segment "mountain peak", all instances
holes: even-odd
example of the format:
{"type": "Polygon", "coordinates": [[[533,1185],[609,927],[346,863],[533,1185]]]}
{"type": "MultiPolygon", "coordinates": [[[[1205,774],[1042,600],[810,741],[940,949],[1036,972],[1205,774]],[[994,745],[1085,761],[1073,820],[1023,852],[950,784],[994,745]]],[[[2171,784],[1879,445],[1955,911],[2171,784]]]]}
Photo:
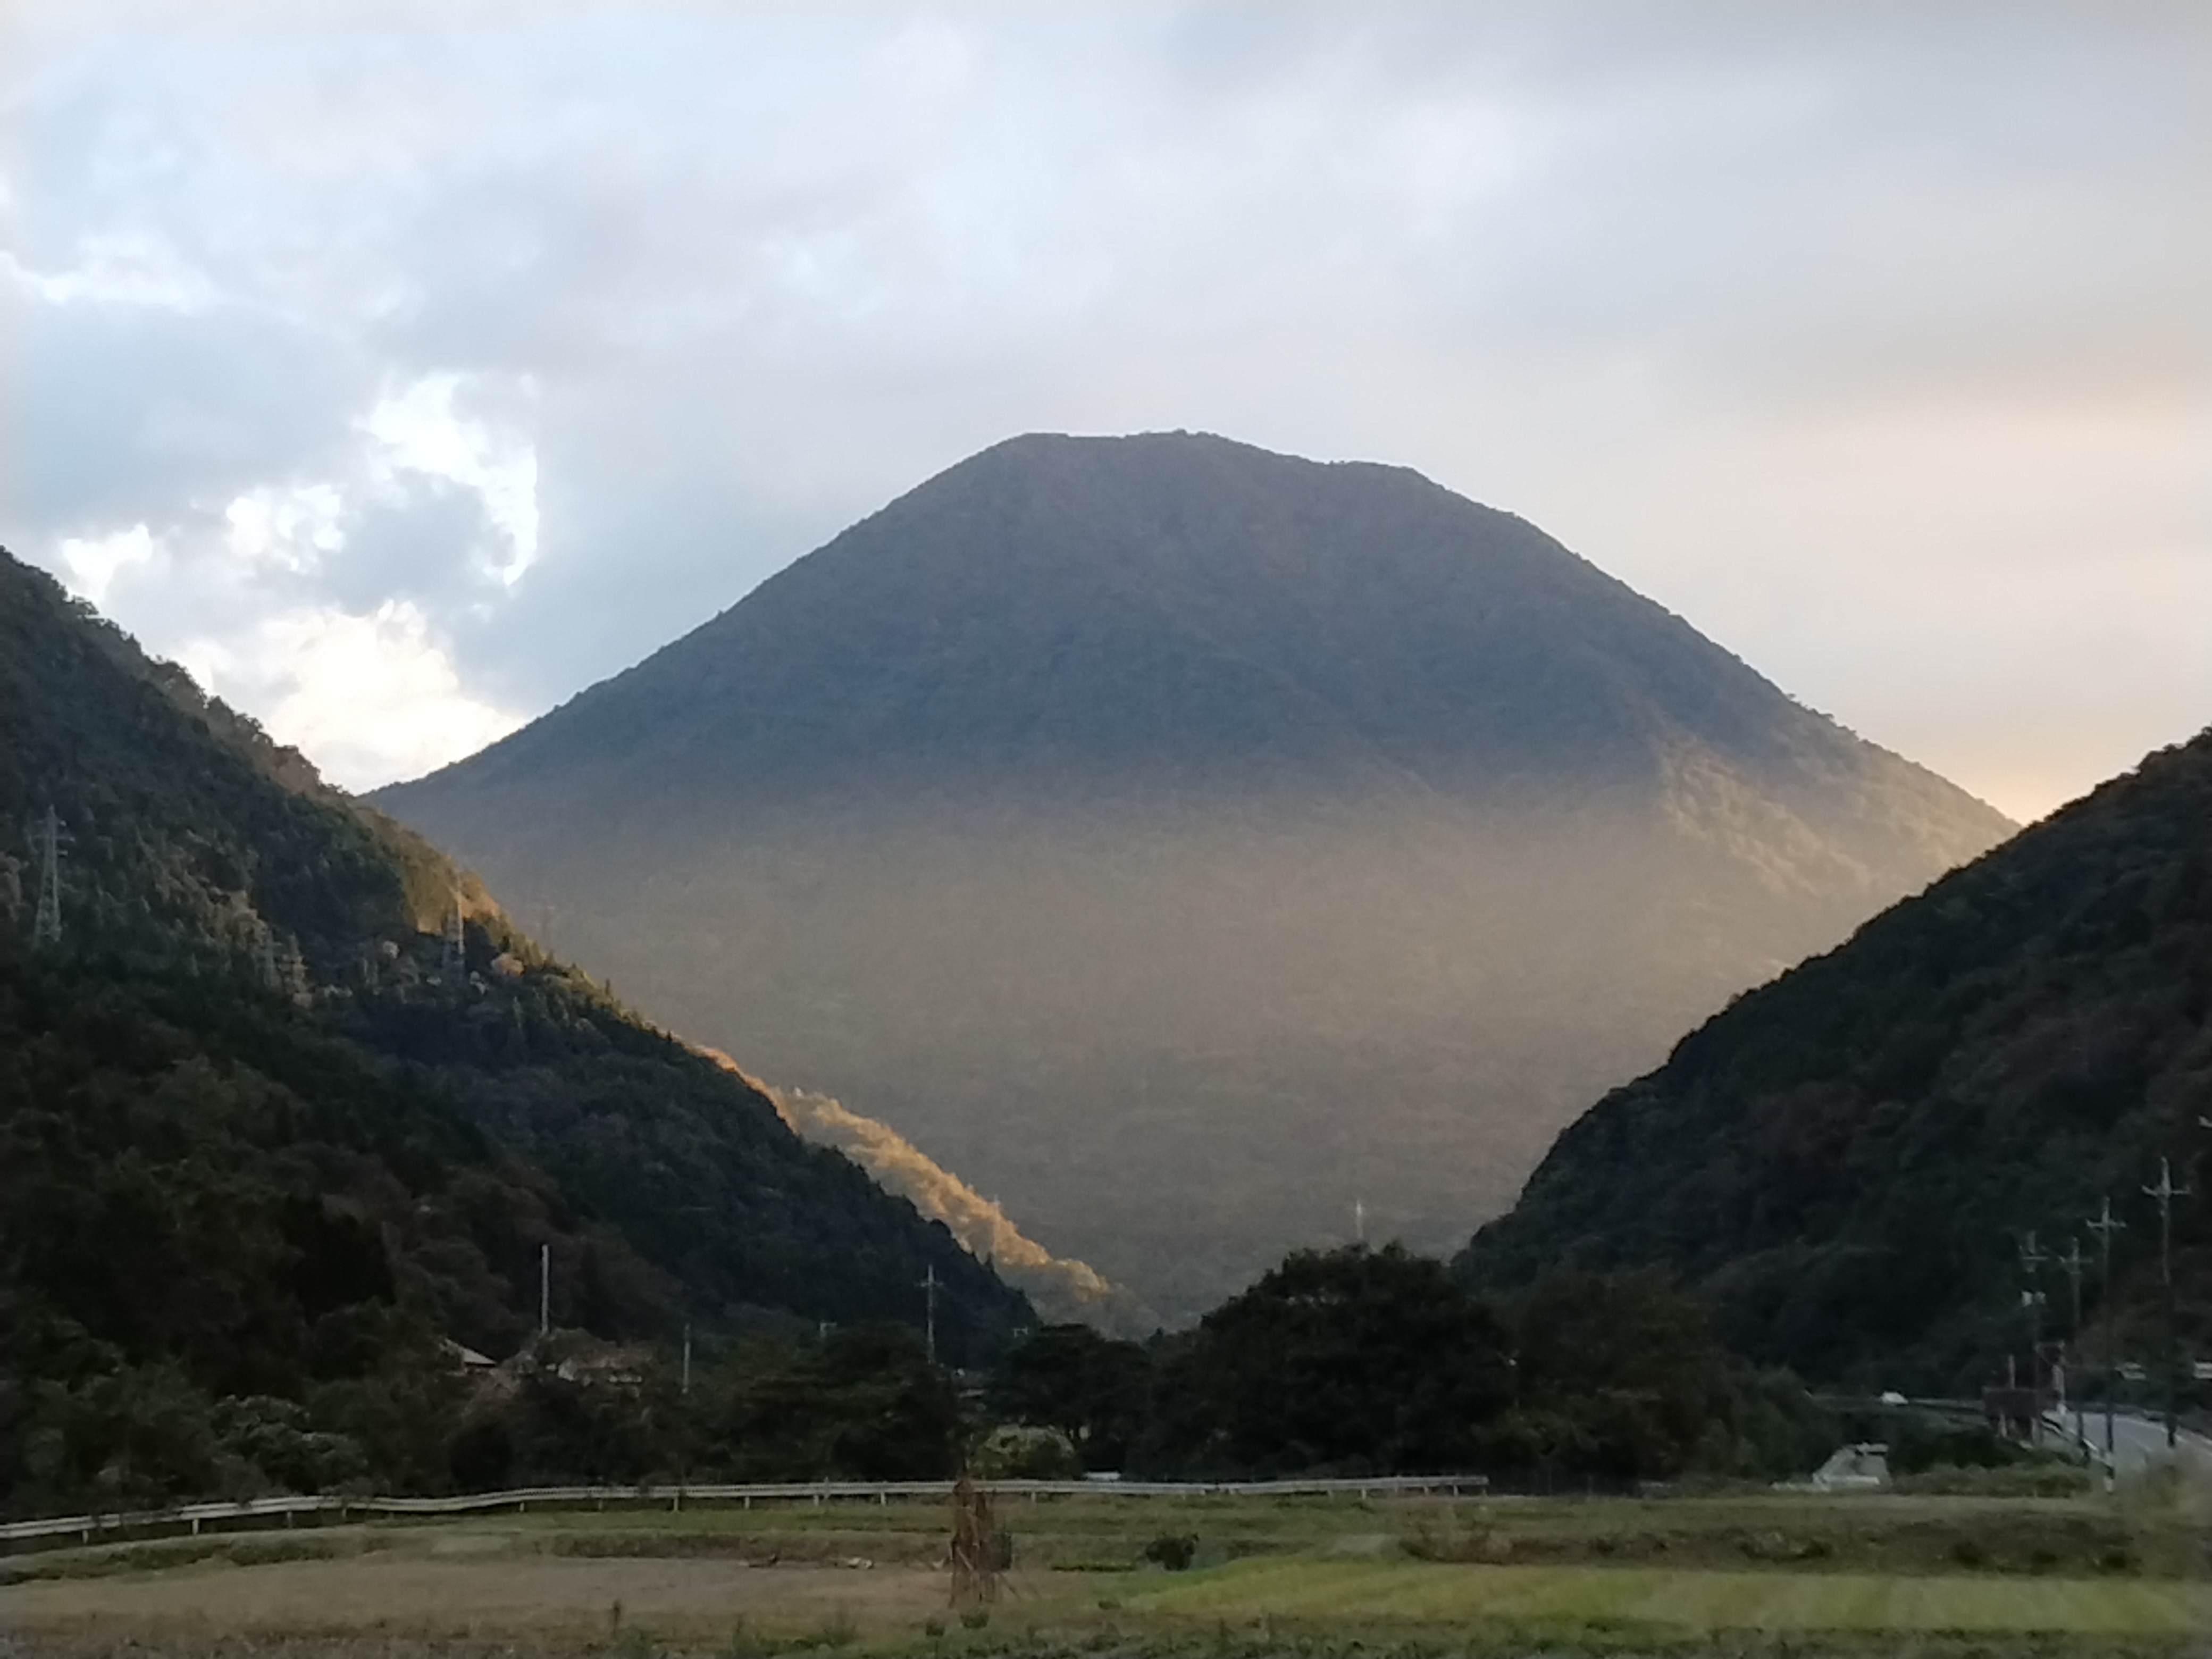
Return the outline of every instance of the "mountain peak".
{"type": "MultiPolygon", "coordinates": [[[[1752,778],[1863,767],[1869,746],[1791,701],[1741,661],[1520,519],[1458,497],[1409,470],[1364,463],[1314,463],[1204,434],[1081,437],[1035,433],[1008,440],[938,475],[764,583],[739,605],[451,773],[455,778],[554,764],[622,775],[680,763],[696,787],[750,793],[873,787],[892,770],[944,789],[1171,790],[1192,780],[1304,787],[1325,774],[1353,788],[1496,789],[1508,778],[1653,785],[1685,742],[1752,778]]],[[[1957,854],[2006,826],[1946,784],[1891,757],[1895,783],[1940,799],[1972,829],[1957,854]]],[[[441,777],[408,794],[428,799],[446,787],[441,777]]]]}
{"type": "Polygon", "coordinates": [[[1632,1073],[1679,1026],[2004,836],[2010,825],[1953,786],[1807,709],[1731,653],[1529,524],[1395,466],[1297,459],[1206,434],[1013,437],[917,485],[661,651],[474,758],[380,797],[532,902],[559,907],[581,948],[724,1048],[839,1097],[1007,1199],[1054,1251],[1085,1257],[1164,1310],[1202,1303],[1311,1229],[1317,1199],[1349,1214],[1354,1183],[1411,1239],[1441,1243],[1504,1200],[1571,1107],[1632,1073]]]}

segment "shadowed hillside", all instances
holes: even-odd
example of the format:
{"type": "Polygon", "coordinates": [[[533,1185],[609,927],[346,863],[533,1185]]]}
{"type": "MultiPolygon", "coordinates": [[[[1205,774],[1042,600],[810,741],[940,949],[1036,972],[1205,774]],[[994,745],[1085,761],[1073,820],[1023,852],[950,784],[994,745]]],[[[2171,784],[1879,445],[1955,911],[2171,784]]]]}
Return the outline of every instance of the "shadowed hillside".
{"type": "MultiPolygon", "coordinates": [[[[440,1330],[497,1355],[512,1350],[535,1323],[541,1246],[553,1249],[556,1321],[613,1336],[664,1334],[688,1318],[708,1328],[890,1318],[916,1323],[917,1280],[932,1265],[946,1286],[948,1342],[986,1353],[1031,1316],[944,1230],[836,1153],[805,1145],[763,1095],[617,1004],[603,986],[549,957],[415,832],[324,786],[297,756],[0,551],[0,1299],[15,1301],[20,1333],[49,1315],[149,1364],[175,1349],[150,1310],[198,1307],[215,1320],[228,1292],[215,1256],[179,1242],[225,1216],[222,1255],[258,1289],[236,1309],[286,1296],[288,1255],[336,1228],[362,1282],[407,1293],[440,1330]],[[39,827],[50,809],[60,830],[60,939],[33,942],[43,860],[39,827]],[[120,1300],[148,1318],[94,1305],[107,1274],[70,1265],[88,1237],[137,1264],[120,1300]]],[[[197,1329],[192,1340],[213,1352],[279,1340],[251,1323],[197,1329]]]]}
{"type": "MultiPolygon", "coordinates": [[[[1594,1267],[1660,1265],[1707,1293],[1738,1350],[1818,1376],[1886,1386],[1955,1389],[1987,1382],[2027,1341],[2017,1240],[2031,1230],[2057,1252],[2074,1237],[2095,1255],[2085,1224],[2107,1196],[2128,1227],[2116,1254],[2121,1352],[2162,1370],[2156,1304],[2158,1215],[2142,1192],[2165,1157],[2193,1194],[2175,1206],[2174,1231],[2187,1352],[2212,1333],[2212,732],[2168,750],[1865,926],[1849,943],[1741,1000],[1683,1041],[1662,1068],[1607,1097],[1563,1133],[1510,1213],[1479,1232],[1458,1265],[1480,1280],[1516,1282],[1563,1260],[1594,1267]]],[[[2068,1322],[2063,1275],[2049,1271],[2054,1334],[2068,1322]]],[[[2092,1268],[2088,1316],[2101,1323],[2092,1268]]]]}
{"type": "Polygon", "coordinates": [[[1651,1063],[1680,1028],[2002,836],[2005,821],[1933,775],[1856,738],[1528,524],[1384,465],[1317,465],[1207,436],[1018,439],[983,453],[899,499],[684,639],[472,759],[379,799],[482,868],[560,944],[704,1039],[842,1099],[1008,1205],[1051,1250],[1083,1258],[1170,1315],[1203,1307],[1291,1245],[1347,1237],[1359,1201],[1375,1233],[1438,1247],[1504,1203],[1575,1105],[1651,1063]]]}

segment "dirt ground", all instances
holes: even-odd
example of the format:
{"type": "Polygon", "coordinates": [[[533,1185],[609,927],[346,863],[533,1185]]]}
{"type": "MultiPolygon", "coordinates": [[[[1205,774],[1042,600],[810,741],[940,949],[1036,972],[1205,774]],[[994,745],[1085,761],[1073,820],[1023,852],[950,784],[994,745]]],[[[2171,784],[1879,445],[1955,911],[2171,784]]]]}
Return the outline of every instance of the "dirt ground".
{"type": "Polygon", "coordinates": [[[607,1642],[628,1628],[688,1643],[714,1643],[743,1625],[766,1636],[887,1635],[895,1626],[918,1637],[927,1619],[945,1615],[948,1581],[945,1573],[912,1567],[745,1566],[719,1559],[520,1556],[472,1547],[466,1534],[439,1539],[437,1549],[240,1566],[216,1561],[165,1571],[23,1583],[0,1589],[0,1626],[20,1639],[40,1636],[75,1645],[97,1636],[103,1645],[196,1646],[195,1635],[270,1638],[317,1636],[375,1637],[398,1643],[474,1637],[560,1650],[607,1642]]]}

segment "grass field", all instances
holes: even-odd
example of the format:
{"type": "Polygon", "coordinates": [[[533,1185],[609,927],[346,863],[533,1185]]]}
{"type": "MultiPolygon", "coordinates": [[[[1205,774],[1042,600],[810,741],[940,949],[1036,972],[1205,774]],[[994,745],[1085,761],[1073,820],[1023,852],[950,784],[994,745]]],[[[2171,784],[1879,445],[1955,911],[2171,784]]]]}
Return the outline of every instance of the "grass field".
{"type": "Polygon", "coordinates": [[[1260,1620],[1340,1625],[1503,1621],[1521,1625],[1565,1622],[1716,1631],[2023,1633],[2155,1637],[2212,1632],[2212,1595],[2201,1585],[2174,1580],[2136,1581],[1619,1567],[1524,1567],[1291,1559],[1239,1563],[1128,1598],[1129,1611],[1243,1624],[1260,1620]]]}
{"type": "Polygon", "coordinates": [[[2197,1652],[2212,1628],[2203,1532],[2175,1506],[2039,1500],[1747,1494],[1647,1500],[1136,1500],[1101,1496],[1002,1506],[1021,1565],[988,1623],[967,1626],[945,1610],[947,1515],[936,1505],[836,1504],[754,1510],[622,1510],[173,1540],[0,1559],[0,1657],[37,1652],[354,1656],[444,1653],[766,1653],[845,1650],[949,1659],[1006,1654],[1317,1655],[1386,1648],[1404,1655],[1699,1652],[2075,1654],[2197,1652]],[[1182,1574],[1140,1565],[1146,1544],[1164,1534],[1196,1538],[1198,1566],[1182,1574]]]}

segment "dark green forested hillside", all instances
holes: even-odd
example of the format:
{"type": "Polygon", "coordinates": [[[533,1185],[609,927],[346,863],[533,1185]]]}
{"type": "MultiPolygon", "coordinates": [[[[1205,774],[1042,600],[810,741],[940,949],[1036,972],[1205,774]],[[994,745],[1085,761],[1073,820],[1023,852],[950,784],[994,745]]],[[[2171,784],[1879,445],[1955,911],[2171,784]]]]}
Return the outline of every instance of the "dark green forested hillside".
{"type": "Polygon", "coordinates": [[[1030,1316],[1018,1295],[839,1154],[804,1146],[745,1082],[620,1008],[604,989],[544,956],[427,842],[321,785],[308,767],[21,564],[0,552],[0,1492],[9,1505],[193,1490],[258,1446],[262,1479],[431,1483],[451,1477],[434,1436],[452,1426],[422,1395],[451,1386],[441,1340],[504,1354],[535,1324],[540,1247],[551,1249],[554,1322],[612,1339],[817,1322],[919,1321],[924,1272],[941,1281],[940,1336],[953,1357],[988,1352],[1030,1316]],[[33,944],[47,809],[61,824],[61,939],[33,944]]]}
{"type": "MultiPolygon", "coordinates": [[[[2163,1346],[2156,1310],[2157,1214],[2142,1191],[2165,1156],[2194,1194],[2177,1206],[2173,1223],[2185,1352],[2212,1341],[2212,731],[2171,749],[1863,927],[1850,942],[1738,1001],[1680,1043],[1664,1067],[1607,1097],[1560,1136],[1511,1212],[1479,1232],[1458,1266],[1474,1279],[1510,1284],[1563,1260],[1596,1268],[1657,1264],[1708,1295],[1740,1350],[1825,1377],[1954,1386],[1980,1382],[2027,1343],[2018,1235],[2063,1251],[2106,1195],[2124,1219],[2112,1310],[2123,1352],[2157,1364],[2163,1346]]],[[[2069,1322],[2064,1279],[2045,1273],[2054,1328],[2069,1322]]],[[[2091,1271],[2089,1322],[2101,1318],[2091,1271]]]]}

